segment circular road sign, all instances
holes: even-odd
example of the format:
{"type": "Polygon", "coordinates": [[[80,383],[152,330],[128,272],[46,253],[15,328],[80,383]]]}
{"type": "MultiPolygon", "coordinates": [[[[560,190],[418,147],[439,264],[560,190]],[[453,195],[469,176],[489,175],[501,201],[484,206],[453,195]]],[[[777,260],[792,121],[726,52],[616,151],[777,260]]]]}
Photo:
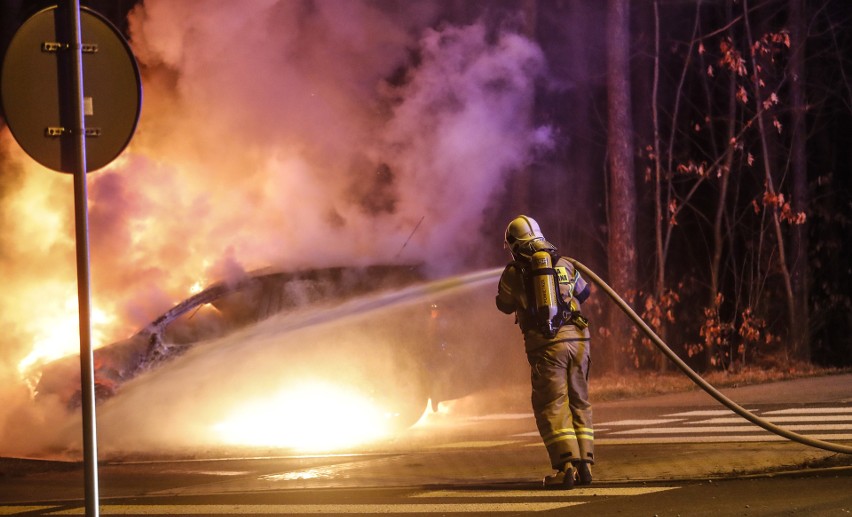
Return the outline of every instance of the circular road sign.
{"type": "MultiPolygon", "coordinates": [[[[46,167],[60,172],[73,173],[75,169],[75,146],[73,134],[73,108],[78,99],[72,99],[71,46],[66,9],[53,6],[38,12],[26,20],[13,36],[6,53],[0,73],[0,97],[6,121],[14,137],[27,154],[46,167]]],[[[86,131],[86,171],[97,170],[115,159],[129,143],[139,118],[142,95],[138,66],[128,44],[114,26],[96,12],[84,8],[80,10],[82,46],[84,111],[86,131]]]]}

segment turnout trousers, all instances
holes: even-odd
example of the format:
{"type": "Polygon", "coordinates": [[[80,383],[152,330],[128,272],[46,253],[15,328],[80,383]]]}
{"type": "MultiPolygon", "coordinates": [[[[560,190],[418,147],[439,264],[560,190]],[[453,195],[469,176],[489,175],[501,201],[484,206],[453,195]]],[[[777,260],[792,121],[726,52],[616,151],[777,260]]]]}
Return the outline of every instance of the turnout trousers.
{"type": "Polygon", "coordinates": [[[569,463],[585,462],[594,463],[594,437],[591,405],[588,400],[588,379],[590,364],[589,337],[577,337],[558,341],[527,352],[530,368],[532,389],[531,400],[538,430],[545,445],[553,468],[560,471],[569,463]]]}

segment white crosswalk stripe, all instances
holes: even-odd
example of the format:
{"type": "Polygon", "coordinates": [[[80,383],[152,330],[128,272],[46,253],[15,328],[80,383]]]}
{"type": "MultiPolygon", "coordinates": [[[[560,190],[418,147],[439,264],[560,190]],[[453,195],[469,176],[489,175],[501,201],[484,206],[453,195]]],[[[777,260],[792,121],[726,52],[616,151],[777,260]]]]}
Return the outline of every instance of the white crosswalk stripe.
{"type": "MultiPolygon", "coordinates": [[[[708,442],[748,442],[785,440],[749,422],[727,409],[713,410],[697,410],[656,415],[646,419],[627,419],[596,423],[596,444],[618,444],[708,442]]],[[[754,414],[788,430],[823,440],[834,441],[852,440],[852,407],[844,406],[801,408],[770,410],[749,409],[754,414]]]]}
{"type": "Polygon", "coordinates": [[[823,408],[796,408],[771,411],[766,412],[767,415],[784,414],[844,414],[848,413],[852,414],[852,407],[827,407],[823,408]]]}
{"type": "MultiPolygon", "coordinates": [[[[256,505],[248,504],[224,505],[101,505],[101,515],[256,515],[353,514],[411,514],[436,513],[440,514],[451,513],[492,513],[549,511],[576,505],[583,502],[523,502],[519,503],[469,503],[449,504],[445,503],[393,504],[292,504],[256,505]]],[[[47,513],[47,515],[85,515],[85,508],[73,509],[47,513]]]]}
{"type": "MultiPolygon", "coordinates": [[[[797,422],[852,422],[852,415],[808,415],[786,416],[776,416],[764,414],[764,418],[776,424],[784,423],[797,422]]],[[[738,417],[720,417],[694,422],[690,422],[690,424],[736,424],[744,422],[744,418],[738,417]]]]}
{"type": "MultiPolygon", "coordinates": [[[[495,513],[552,511],[579,505],[603,497],[637,496],[662,492],[679,488],[675,486],[660,486],[656,487],[592,487],[578,488],[570,491],[522,490],[431,490],[414,493],[398,502],[371,504],[141,504],[102,504],[99,511],[103,515],[282,515],[305,514],[400,514],[495,513]],[[512,499],[512,501],[498,501],[501,499],[512,499]]],[[[54,506],[0,506],[0,515],[11,515],[27,512],[37,512],[44,515],[85,515],[85,507],[61,508],[54,506]]]]}
{"type": "Polygon", "coordinates": [[[548,491],[538,490],[505,490],[501,491],[487,490],[438,490],[428,491],[412,495],[415,498],[448,498],[453,497],[476,498],[486,498],[504,497],[508,498],[527,497],[555,497],[559,498],[635,496],[662,492],[678,488],[674,486],[660,486],[658,487],[596,487],[576,488],[569,491],[552,490],[548,491]]]}

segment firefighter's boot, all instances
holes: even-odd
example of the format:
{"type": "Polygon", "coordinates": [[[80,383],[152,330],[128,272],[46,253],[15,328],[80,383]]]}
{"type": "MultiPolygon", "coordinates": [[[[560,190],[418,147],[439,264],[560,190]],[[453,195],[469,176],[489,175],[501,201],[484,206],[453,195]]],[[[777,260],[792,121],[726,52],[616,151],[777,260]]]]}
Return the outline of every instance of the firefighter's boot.
{"type": "Polygon", "coordinates": [[[577,485],[588,485],[592,483],[591,463],[587,462],[581,462],[577,464],[577,485]]]}
{"type": "Polygon", "coordinates": [[[543,479],[543,485],[545,489],[557,489],[568,490],[573,489],[575,482],[575,470],[571,464],[567,464],[563,470],[559,470],[555,473],[547,476],[543,479]]]}

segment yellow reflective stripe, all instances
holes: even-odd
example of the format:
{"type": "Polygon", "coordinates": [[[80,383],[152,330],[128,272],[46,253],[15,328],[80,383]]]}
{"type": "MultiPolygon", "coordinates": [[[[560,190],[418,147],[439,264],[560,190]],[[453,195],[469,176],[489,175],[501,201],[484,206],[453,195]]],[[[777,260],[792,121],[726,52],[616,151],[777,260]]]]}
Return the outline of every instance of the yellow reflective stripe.
{"type": "Polygon", "coordinates": [[[567,434],[575,435],[575,431],[574,428],[563,428],[561,429],[556,429],[550,434],[550,438],[558,435],[567,434]]]}
{"type": "Polygon", "coordinates": [[[553,432],[550,436],[544,439],[544,444],[547,445],[561,441],[568,440],[576,440],[575,430],[571,429],[558,429],[553,432]]]}
{"type": "Polygon", "coordinates": [[[574,429],[559,429],[555,430],[548,436],[543,439],[546,446],[560,441],[580,439],[590,441],[594,441],[594,430],[591,428],[581,427],[574,429]]]}
{"type": "Polygon", "coordinates": [[[558,436],[545,441],[543,445],[548,446],[561,441],[566,441],[570,440],[577,441],[577,437],[573,435],[561,435],[563,436],[558,436]]]}

